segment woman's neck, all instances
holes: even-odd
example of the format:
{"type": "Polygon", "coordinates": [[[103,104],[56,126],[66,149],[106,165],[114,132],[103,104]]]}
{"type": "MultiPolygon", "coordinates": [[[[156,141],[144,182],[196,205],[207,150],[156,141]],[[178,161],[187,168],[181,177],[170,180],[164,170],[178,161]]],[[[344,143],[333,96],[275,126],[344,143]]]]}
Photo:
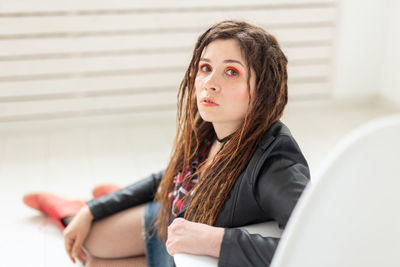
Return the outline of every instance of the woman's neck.
{"type": "Polygon", "coordinates": [[[221,140],[226,137],[227,137],[233,133],[235,132],[238,127],[238,125],[237,123],[227,122],[225,123],[213,123],[214,130],[218,139],[221,140]]]}

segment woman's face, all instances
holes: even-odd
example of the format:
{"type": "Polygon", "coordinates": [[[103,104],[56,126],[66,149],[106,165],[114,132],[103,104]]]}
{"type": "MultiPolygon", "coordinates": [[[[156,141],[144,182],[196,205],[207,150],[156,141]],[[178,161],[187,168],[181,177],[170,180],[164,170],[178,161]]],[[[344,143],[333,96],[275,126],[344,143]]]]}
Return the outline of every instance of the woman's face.
{"type": "MultiPolygon", "coordinates": [[[[248,106],[249,97],[247,89],[247,78],[249,74],[247,71],[247,63],[241,52],[239,42],[234,39],[223,40],[219,39],[212,42],[203,50],[199,63],[199,67],[195,82],[197,105],[200,114],[203,120],[213,123],[214,127],[217,125],[230,128],[233,130],[239,127],[245,116],[248,106]],[[215,103],[209,103],[210,100],[215,103]]],[[[252,97],[254,96],[255,78],[254,70],[251,68],[250,91],[252,97]]]]}

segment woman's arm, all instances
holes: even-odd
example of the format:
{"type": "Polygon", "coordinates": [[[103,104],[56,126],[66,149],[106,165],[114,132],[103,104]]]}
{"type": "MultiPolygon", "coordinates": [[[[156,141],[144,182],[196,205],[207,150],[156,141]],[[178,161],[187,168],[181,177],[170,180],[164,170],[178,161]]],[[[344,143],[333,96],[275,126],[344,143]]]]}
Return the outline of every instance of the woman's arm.
{"type": "MultiPolygon", "coordinates": [[[[297,144],[291,136],[281,135],[275,139],[274,147],[269,156],[265,161],[260,171],[255,180],[253,188],[257,202],[262,210],[276,221],[282,229],[285,227],[290,215],[307,184],[310,178],[309,168],[306,161],[297,144]]],[[[218,266],[269,266],[279,241],[279,238],[265,237],[255,234],[249,234],[246,230],[240,229],[226,229],[222,242],[218,266]]]]}
{"type": "Polygon", "coordinates": [[[128,208],[142,204],[153,200],[155,194],[164,172],[164,169],[162,171],[155,173],[144,179],[138,182],[107,195],[105,195],[97,199],[93,199],[87,202],[87,204],[94,218],[94,220],[98,220],[128,208]]]}

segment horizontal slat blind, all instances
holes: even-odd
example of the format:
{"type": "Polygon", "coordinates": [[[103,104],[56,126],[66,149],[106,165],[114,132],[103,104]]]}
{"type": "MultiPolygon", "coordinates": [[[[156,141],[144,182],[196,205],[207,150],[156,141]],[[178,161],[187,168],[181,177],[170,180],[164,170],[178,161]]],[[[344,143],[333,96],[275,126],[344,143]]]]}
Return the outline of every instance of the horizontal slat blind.
{"type": "Polygon", "coordinates": [[[298,0],[216,1],[206,0],[199,3],[191,1],[79,1],[27,1],[15,0],[0,8],[0,122],[99,114],[127,113],[137,111],[175,109],[177,90],[191,57],[193,46],[199,34],[212,24],[225,19],[241,19],[263,27],[276,36],[289,60],[289,91],[292,99],[328,96],[330,88],[330,70],[332,58],[332,48],[335,32],[336,0],[298,0]]]}

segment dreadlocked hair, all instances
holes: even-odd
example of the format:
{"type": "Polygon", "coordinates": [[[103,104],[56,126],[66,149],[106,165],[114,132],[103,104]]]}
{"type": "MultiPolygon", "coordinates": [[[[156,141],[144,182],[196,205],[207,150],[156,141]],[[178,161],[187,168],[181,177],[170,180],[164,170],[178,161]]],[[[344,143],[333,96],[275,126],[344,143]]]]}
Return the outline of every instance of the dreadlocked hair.
{"type": "Polygon", "coordinates": [[[213,158],[211,164],[206,168],[204,162],[198,165],[197,171],[187,177],[188,181],[198,175],[199,179],[195,187],[184,197],[184,204],[188,205],[183,217],[192,221],[213,225],[235,182],[248,163],[255,151],[263,135],[273,123],[280,119],[288,100],[287,79],[287,59],[281,49],[275,37],[267,33],[264,29],[242,21],[227,20],[213,25],[200,36],[195,45],[192,58],[179,88],[177,99],[177,130],[169,162],[157,191],[154,201],[160,202],[160,208],[155,225],[159,239],[166,240],[167,234],[167,228],[172,218],[168,200],[168,194],[173,184],[174,177],[193,160],[199,148],[204,144],[205,140],[215,140],[216,136],[212,123],[204,121],[200,116],[196,103],[195,82],[201,55],[205,47],[214,40],[220,39],[224,40],[233,39],[239,42],[242,53],[246,59],[248,75],[247,82],[247,87],[249,95],[249,107],[241,125],[213,158]],[[251,69],[253,69],[256,77],[255,89],[253,100],[250,94],[250,81],[251,69]]]}

